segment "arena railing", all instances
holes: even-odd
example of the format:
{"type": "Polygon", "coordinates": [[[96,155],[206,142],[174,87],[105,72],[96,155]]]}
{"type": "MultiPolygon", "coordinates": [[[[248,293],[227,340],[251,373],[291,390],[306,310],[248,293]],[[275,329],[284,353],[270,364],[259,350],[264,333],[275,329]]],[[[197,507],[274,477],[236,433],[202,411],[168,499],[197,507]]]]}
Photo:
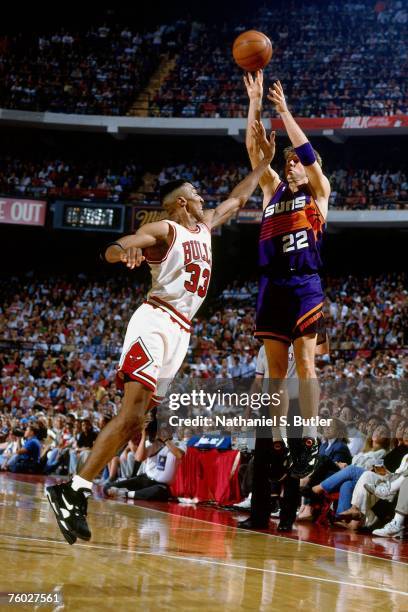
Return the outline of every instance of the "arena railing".
{"type": "MultiPolygon", "coordinates": [[[[159,196],[158,192],[147,192],[137,189],[132,190],[126,189],[120,193],[113,189],[86,188],[76,189],[78,188],[69,189],[54,187],[41,187],[27,185],[24,190],[8,189],[3,188],[0,192],[0,197],[22,199],[30,198],[35,199],[48,199],[50,203],[54,200],[61,200],[110,204],[119,203],[130,206],[146,207],[152,209],[160,208],[159,196]]],[[[372,210],[404,210],[408,208],[408,200],[380,194],[369,197],[342,193],[337,195],[335,202],[329,202],[329,210],[338,211],[352,210],[368,212],[372,210]]],[[[209,207],[215,206],[225,198],[225,192],[207,195],[204,190],[203,197],[209,207]]],[[[256,193],[247,203],[246,209],[253,210],[262,210],[262,196],[256,193]]]]}
{"type": "MultiPolygon", "coordinates": [[[[178,134],[205,135],[227,135],[243,141],[245,136],[246,118],[180,118],[89,115],[23,111],[0,108],[0,125],[7,126],[41,128],[60,130],[65,129],[72,129],[93,132],[107,133],[118,138],[131,133],[170,135],[178,134]]],[[[324,136],[335,142],[343,142],[346,137],[357,136],[385,135],[387,134],[400,135],[408,133],[408,115],[395,115],[393,116],[321,118],[297,118],[298,122],[308,135],[324,136]]],[[[273,119],[273,126],[278,134],[283,133],[283,125],[280,119],[273,119]]]]}

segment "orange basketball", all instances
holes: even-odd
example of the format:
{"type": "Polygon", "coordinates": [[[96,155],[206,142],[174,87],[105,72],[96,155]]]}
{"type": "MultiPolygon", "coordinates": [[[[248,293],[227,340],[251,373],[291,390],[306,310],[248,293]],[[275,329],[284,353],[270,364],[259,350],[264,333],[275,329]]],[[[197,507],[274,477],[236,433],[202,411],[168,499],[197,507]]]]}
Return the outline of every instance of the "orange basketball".
{"type": "Polygon", "coordinates": [[[234,41],[232,50],[234,59],[237,64],[246,71],[250,72],[254,72],[263,68],[268,64],[272,57],[272,44],[270,39],[264,34],[255,30],[249,30],[239,35],[234,41]]]}

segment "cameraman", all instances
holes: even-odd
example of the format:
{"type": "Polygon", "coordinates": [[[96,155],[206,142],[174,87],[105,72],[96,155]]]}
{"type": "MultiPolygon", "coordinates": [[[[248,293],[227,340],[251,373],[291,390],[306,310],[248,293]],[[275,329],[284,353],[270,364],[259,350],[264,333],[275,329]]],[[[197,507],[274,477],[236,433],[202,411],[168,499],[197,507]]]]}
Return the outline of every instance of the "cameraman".
{"type": "Polygon", "coordinates": [[[169,497],[169,487],[174,479],[179,461],[183,458],[185,451],[173,442],[171,432],[163,425],[157,432],[152,443],[149,446],[148,433],[145,428],[142,433],[140,442],[135,453],[135,462],[142,462],[137,477],[118,481],[111,484],[109,489],[104,491],[109,495],[123,495],[134,499],[155,500],[166,501],[169,497]]]}

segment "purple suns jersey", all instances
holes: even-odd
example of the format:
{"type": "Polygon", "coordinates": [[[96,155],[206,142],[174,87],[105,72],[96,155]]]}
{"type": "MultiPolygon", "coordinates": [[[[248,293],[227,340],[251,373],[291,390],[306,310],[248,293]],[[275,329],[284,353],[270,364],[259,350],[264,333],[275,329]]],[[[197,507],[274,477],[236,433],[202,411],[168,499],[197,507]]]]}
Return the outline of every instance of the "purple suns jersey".
{"type": "Polygon", "coordinates": [[[321,266],[320,247],[325,226],[323,218],[306,184],[300,187],[299,191],[293,194],[287,183],[281,182],[268,205],[264,208],[259,240],[259,264],[264,274],[275,277],[283,277],[294,274],[299,275],[317,273],[321,266]]]}

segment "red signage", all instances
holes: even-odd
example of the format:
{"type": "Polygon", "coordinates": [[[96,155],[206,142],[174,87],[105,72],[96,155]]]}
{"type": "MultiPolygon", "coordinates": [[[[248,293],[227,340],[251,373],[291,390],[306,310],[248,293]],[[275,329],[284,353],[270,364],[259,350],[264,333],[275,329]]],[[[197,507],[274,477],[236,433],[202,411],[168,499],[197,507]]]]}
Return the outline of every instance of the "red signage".
{"type": "Polygon", "coordinates": [[[42,226],[45,224],[46,208],[46,202],[44,201],[7,198],[0,198],[0,223],[7,224],[11,224],[35,226],[42,226]]]}
{"type": "MultiPolygon", "coordinates": [[[[408,115],[395,115],[391,116],[373,116],[351,117],[323,118],[295,118],[302,129],[306,130],[343,129],[395,128],[401,128],[408,127],[408,115]]],[[[271,119],[273,129],[284,129],[282,119],[271,119]]]]}

